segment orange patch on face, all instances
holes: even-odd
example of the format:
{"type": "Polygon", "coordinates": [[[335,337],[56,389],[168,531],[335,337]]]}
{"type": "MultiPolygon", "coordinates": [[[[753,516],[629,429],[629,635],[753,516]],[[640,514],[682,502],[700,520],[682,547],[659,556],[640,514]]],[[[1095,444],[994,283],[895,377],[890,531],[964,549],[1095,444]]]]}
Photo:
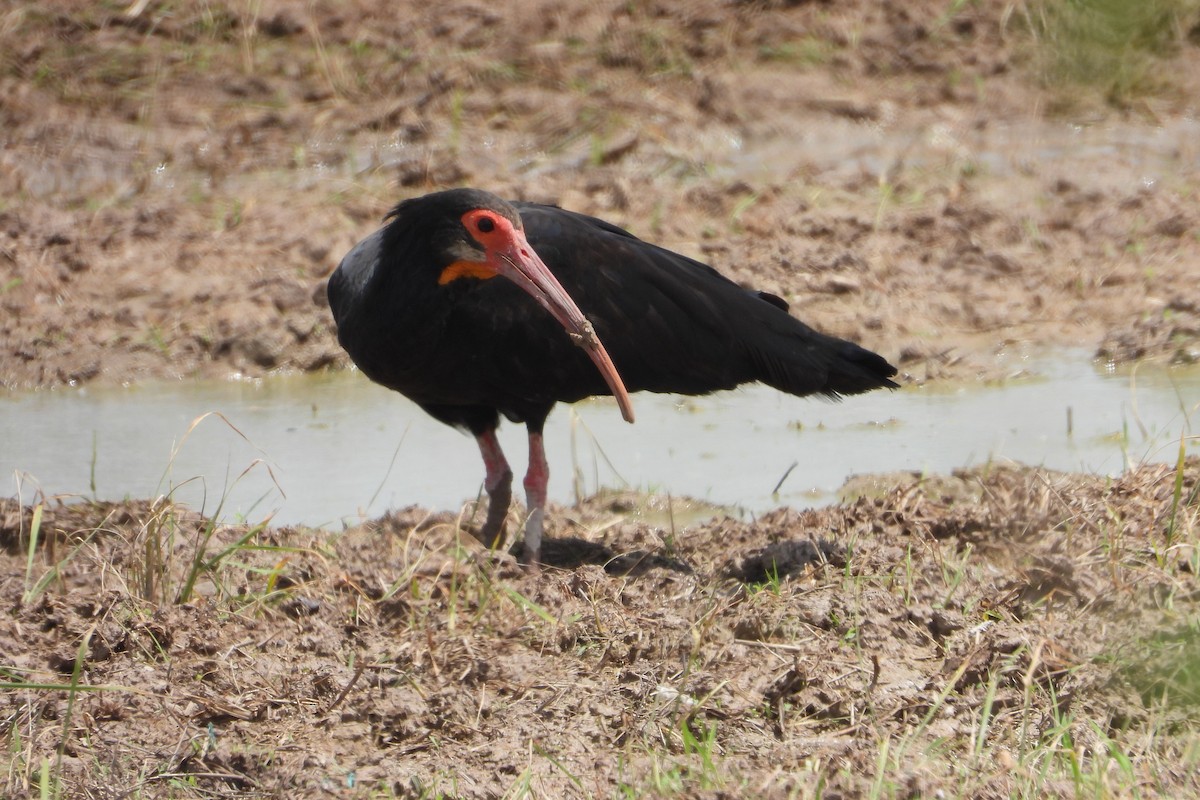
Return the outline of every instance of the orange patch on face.
{"type": "Polygon", "coordinates": [[[496,277],[497,273],[487,263],[467,261],[456,261],[443,269],[438,280],[439,285],[444,285],[454,280],[465,277],[471,277],[485,279],[496,277]]]}

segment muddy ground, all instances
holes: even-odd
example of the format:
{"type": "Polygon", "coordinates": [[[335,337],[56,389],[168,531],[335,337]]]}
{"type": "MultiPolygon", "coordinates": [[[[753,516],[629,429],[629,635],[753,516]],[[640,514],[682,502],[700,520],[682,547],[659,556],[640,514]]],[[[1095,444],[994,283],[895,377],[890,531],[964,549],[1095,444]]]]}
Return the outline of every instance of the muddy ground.
{"type": "MultiPolygon", "coordinates": [[[[1187,2],[1113,66],[1036,2],[735,2],[165,3],[0,5],[0,382],[5,390],[345,368],[322,297],[328,272],[400,197],[463,183],[596,214],[789,300],[806,322],[869,345],[900,365],[904,381],[992,378],[1014,369],[1013,354],[1068,348],[1110,360],[1194,361],[1200,354],[1200,128],[1200,18],[1187,2]],[[1086,57],[1097,59],[1090,75],[1063,74],[1086,57]]],[[[646,498],[599,499],[551,514],[551,566],[534,574],[461,543],[455,519],[410,508],[343,533],[215,525],[156,500],[64,505],[0,510],[0,732],[13,761],[0,775],[3,796],[507,796],[1181,796],[1196,787],[1197,464],[1142,468],[1115,480],[1006,468],[938,478],[891,476],[881,496],[818,512],[784,509],[750,523],[719,520],[677,531],[638,522],[646,498]]]]}
{"type": "Polygon", "coordinates": [[[24,571],[32,512],[0,505],[0,547],[6,615],[0,622],[5,679],[26,685],[0,695],[13,763],[4,776],[7,796],[36,796],[42,764],[76,796],[660,797],[902,797],[1189,796],[1200,790],[1195,731],[1198,681],[1196,508],[1200,462],[1179,473],[1165,466],[1144,467],[1116,480],[1002,468],[901,483],[880,497],[824,510],[778,510],[750,524],[724,519],[674,532],[639,523],[634,499],[620,498],[553,512],[557,535],[541,573],[481,554],[450,517],[409,509],[340,534],[291,529],[212,528],[189,512],[146,502],[48,507],[40,520],[40,556],[24,571]],[[198,540],[212,563],[192,570],[198,540]]]}

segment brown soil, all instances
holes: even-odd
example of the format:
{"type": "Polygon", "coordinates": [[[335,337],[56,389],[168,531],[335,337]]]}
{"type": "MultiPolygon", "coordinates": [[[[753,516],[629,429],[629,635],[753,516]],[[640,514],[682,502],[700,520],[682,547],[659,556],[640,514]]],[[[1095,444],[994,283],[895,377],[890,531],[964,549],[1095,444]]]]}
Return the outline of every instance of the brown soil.
{"type": "MultiPolygon", "coordinates": [[[[220,527],[207,542],[209,556],[250,537],[256,546],[204,571],[189,595],[185,578],[206,522],[185,511],[145,502],[47,507],[34,578],[59,559],[40,585],[23,576],[31,512],[0,505],[4,616],[0,642],[10,680],[97,687],[86,694],[30,688],[0,694],[17,761],[5,778],[9,796],[31,795],[41,759],[49,759],[75,796],[302,796],[349,795],[422,797],[577,796],[863,796],[877,785],[888,796],[1065,796],[1111,785],[1144,795],[1200,792],[1199,771],[1166,763],[1195,721],[1195,549],[1165,535],[1174,505],[1176,473],[1157,465],[1136,470],[1117,481],[1007,468],[899,484],[881,497],[823,510],[773,512],[750,524],[724,519],[672,533],[640,523],[621,499],[560,512],[548,568],[532,573],[505,557],[485,558],[450,520],[407,509],[342,534],[220,527]],[[1126,780],[1116,773],[1115,751],[1139,766],[1126,780]],[[1082,781],[1072,777],[1070,758],[1084,761],[1082,781]]],[[[1196,500],[1200,462],[1183,473],[1183,490],[1196,500]]],[[[1196,541],[1194,505],[1188,534],[1176,540],[1196,541]]]]}
{"type": "MultiPolygon", "coordinates": [[[[1014,343],[1081,346],[1116,356],[1193,355],[1200,316],[1195,148],[1178,153],[1177,173],[1148,187],[1102,147],[1090,160],[1042,158],[1016,174],[995,174],[962,144],[973,133],[1033,122],[1054,96],[1036,86],[1027,54],[1029,36],[1001,1],[966,4],[950,19],[938,3],[682,3],[678,6],[521,2],[502,13],[474,3],[379,5],[366,2],[294,5],[269,1],[251,6],[208,4],[194,10],[150,3],[136,17],[93,3],[11,7],[0,22],[0,138],[0,384],[13,388],[91,381],[315,369],[344,364],[323,301],[323,280],[339,259],[402,196],[462,182],[599,214],[788,299],[805,320],[883,351],[914,376],[987,372],[995,352],[1014,343]],[[854,131],[878,131],[862,152],[839,158],[830,145],[854,131]],[[764,154],[750,168],[734,169],[741,152],[764,154]]],[[[1181,86],[1178,97],[1142,101],[1136,118],[1109,114],[1101,123],[1145,131],[1188,114],[1194,94],[1181,86]]],[[[1200,48],[1186,46],[1170,66],[1182,76],[1200,63],[1200,48]]]]}
{"type": "MultiPolygon", "coordinates": [[[[462,183],[597,214],[787,299],[807,322],[870,346],[901,365],[906,381],[995,375],[1008,352],[1070,347],[1115,360],[1153,357],[1192,362],[1200,353],[1199,150],[1184,135],[1149,167],[1135,154],[1161,132],[1193,130],[1200,79],[1200,27],[1187,20],[1156,67],[1163,76],[1144,97],[1049,85],[1040,64],[1033,2],[521,2],[151,3],[0,4],[0,384],[9,389],[345,367],[324,302],[324,281],[339,259],[400,197],[462,183]],[[1069,118],[1133,144],[1052,155],[1018,140],[996,165],[975,148],[979,141],[1061,135],[1069,118]]],[[[1196,464],[1186,472],[1146,466],[1114,482],[1028,470],[977,472],[929,482],[896,479],[884,496],[822,511],[781,510],[752,523],[718,521],[676,532],[636,522],[637,500],[554,510],[550,567],[536,574],[458,547],[454,521],[406,510],[336,536],[302,530],[213,527],[186,511],[148,502],[47,506],[31,561],[32,509],[0,504],[1,680],[0,731],[14,762],[0,773],[0,795],[38,797],[42,765],[70,796],[838,796],[1181,795],[1200,791],[1195,775],[1196,464]],[[199,582],[178,602],[200,541],[199,582]],[[101,687],[81,693],[36,684],[101,687]]]]}

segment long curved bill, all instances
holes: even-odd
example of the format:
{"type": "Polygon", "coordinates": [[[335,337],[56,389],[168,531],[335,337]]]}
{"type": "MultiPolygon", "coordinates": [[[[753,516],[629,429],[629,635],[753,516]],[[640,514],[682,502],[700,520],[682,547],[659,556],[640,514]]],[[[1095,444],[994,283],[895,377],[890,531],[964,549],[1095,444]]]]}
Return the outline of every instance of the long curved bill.
{"type": "Polygon", "coordinates": [[[499,274],[514,282],[547,309],[564,328],[574,343],[583,349],[594,363],[609,387],[626,422],[634,423],[634,414],[630,398],[621,378],[592,325],[526,240],[522,231],[514,229],[511,245],[502,249],[491,250],[491,255],[495,256],[492,265],[499,274]]]}

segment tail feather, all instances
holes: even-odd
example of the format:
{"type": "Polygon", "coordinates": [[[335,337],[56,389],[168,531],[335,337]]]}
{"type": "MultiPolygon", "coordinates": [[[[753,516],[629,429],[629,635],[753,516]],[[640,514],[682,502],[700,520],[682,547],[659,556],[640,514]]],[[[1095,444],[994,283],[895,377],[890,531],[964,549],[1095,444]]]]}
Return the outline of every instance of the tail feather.
{"type": "Polygon", "coordinates": [[[897,369],[881,356],[856,344],[847,341],[834,339],[838,346],[834,350],[830,365],[829,376],[824,392],[841,395],[856,394],[879,388],[898,388],[898,384],[890,379],[897,374],[897,369]]]}
{"type": "Polygon", "coordinates": [[[760,339],[752,353],[752,360],[759,373],[756,378],[776,388],[798,396],[821,394],[832,397],[857,394],[880,388],[898,388],[898,384],[890,379],[897,374],[897,369],[881,356],[854,343],[817,332],[791,317],[790,330],[765,342],[760,339]]]}

